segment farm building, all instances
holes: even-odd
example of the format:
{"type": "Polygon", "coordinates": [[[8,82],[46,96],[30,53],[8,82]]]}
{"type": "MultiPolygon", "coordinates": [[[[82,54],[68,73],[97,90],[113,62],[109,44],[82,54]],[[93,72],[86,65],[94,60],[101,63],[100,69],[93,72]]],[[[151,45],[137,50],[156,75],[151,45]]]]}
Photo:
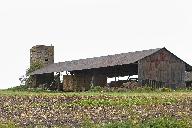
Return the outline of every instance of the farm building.
{"type": "MultiPolygon", "coordinates": [[[[64,91],[75,91],[88,90],[91,85],[97,85],[103,87],[107,85],[107,78],[117,77],[122,76],[127,76],[138,75],[138,82],[141,86],[146,84],[157,88],[162,87],[169,87],[173,88],[180,87],[185,87],[185,77],[186,71],[188,72],[192,71],[192,67],[165,48],[158,48],[154,49],[133,52],[111,55],[91,58],[69,61],[55,63],[52,61],[44,66],[43,68],[36,71],[30,74],[28,74],[35,78],[34,86],[38,86],[42,84],[49,83],[54,80],[54,73],[66,72],[66,75],[63,75],[63,83],[62,83],[64,91]]],[[[53,55],[53,49],[46,52],[46,54],[40,54],[35,58],[47,62],[50,60],[48,59],[54,60],[50,54],[53,55]]],[[[39,49],[31,53],[31,60],[35,60],[33,54],[37,54],[35,52],[41,53],[41,49],[45,49],[51,46],[45,46],[39,45],[32,48],[34,49],[39,49]]]]}

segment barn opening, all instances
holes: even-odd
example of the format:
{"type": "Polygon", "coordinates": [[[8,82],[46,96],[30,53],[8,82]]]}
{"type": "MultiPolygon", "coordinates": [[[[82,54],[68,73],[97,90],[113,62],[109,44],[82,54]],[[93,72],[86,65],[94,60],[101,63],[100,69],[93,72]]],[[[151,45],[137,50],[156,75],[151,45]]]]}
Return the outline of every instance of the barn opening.
{"type": "Polygon", "coordinates": [[[108,76],[107,81],[108,88],[109,87],[121,87],[122,86],[123,88],[123,84],[127,83],[128,82],[138,82],[138,75],[133,75],[131,76],[122,76],[109,78],[108,76]]]}

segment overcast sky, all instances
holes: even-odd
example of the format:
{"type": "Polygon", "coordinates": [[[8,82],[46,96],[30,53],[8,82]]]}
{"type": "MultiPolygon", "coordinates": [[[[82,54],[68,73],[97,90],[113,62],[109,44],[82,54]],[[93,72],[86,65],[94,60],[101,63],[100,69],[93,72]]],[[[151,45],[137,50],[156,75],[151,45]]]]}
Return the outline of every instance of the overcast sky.
{"type": "Polygon", "coordinates": [[[13,86],[19,85],[19,77],[25,74],[26,69],[29,67],[29,49],[33,46],[38,44],[49,45],[53,44],[55,47],[55,62],[105,55],[155,48],[165,47],[169,50],[188,63],[192,65],[192,52],[191,48],[192,40],[192,0],[0,0],[0,57],[1,61],[0,66],[0,88],[7,88],[13,86]]]}

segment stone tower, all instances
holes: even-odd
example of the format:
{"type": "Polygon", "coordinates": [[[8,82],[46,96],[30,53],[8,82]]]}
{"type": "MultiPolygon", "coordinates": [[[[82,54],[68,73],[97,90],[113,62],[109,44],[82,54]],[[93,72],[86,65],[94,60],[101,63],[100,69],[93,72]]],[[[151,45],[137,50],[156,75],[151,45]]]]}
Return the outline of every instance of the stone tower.
{"type": "Polygon", "coordinates": [[[53,64],[54,62],[54,46],[53,46],[38,45],[34,46],[30,49],[30,65],[31,65],[35,62],[40,62],[38,61],[42,62],[43,66],[48,66],[46,65],[53,64]]]}

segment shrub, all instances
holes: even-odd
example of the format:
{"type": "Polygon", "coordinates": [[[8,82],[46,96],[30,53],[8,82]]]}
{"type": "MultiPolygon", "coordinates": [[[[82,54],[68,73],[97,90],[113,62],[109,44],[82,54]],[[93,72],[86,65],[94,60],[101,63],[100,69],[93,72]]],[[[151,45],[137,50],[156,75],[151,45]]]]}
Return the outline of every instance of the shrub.
{"type": "Polygon", "coordinates": [[[176,118],[172,117],[159,117],[161,118],[157,118],[149,120],[145,122],[141,125],[141,128],[191,128],[190,124],[186,121],[184,120],[177,120],[176,118]]]}
{"type": "Polygon", "coordinates": [[[37,61],[33,63],[29,66],[31,67],[27,69],[26,73],[27,77],[25,81],[25,85],[32,86],[32,82],[34,81],[34,77],[33,76],[29,76],[29,74],[43,67],[43,63],[41,61],[37,61]]]}
{"type": "Polygon", "coordinates": [[[43,62],[41,61],[37,61],[33,63],[29,66],[31,67],[27,69],[26,74],[32,73],[33,72],[43,67],[43,62]]]}
{"type": "Polygon", "coordinates": [[[171,92],[172,90],[173,89],[169,88],[163,87],[165,88],[161,88],[160,91],[163,92],[171,92]]]}
{"type": "Polygon", "coordinates": [[[109,123],[104,125],[103,128],[133,128],[133,124],[131,122],[127,121],[128,122],[121,122],[109,123]]]}
{"type": "Polygon", "coordinates": [[[27,91],[28,90],[28,86],[26,85],[19,85],[21,86],[11,87],[13,88],[9,88],[6,90],[17,91],[27,91]]]}
{"type": "Polygon", "coordinates": [[[9,122],[5,123],[0,122],[0,128],[18,128],[13,122],[9,122]]]}
{"type": "Polygon", "coordinates": [[[94,86],[92,85],[90,89],[91,92],[100,92],[104,89],[102,87],[98,86],[94,86]]]}
{"type": "Polygon", "coordinates": [[[84,115],[83,118],[82,128],[99,128],[99,126],[93,122],[92,123],[91,119],[84,115]]]}
{"type": "Polygon", "coordinates": [[[135,88],[132,90],[130,91],[137,92],[150,92],[155,91],[155,89],[151,87],[147,86],[142,86],[144,87],[139,87],[135,88]]]}
{"type": "Polygon", "coordinates": [[[187,121],[183,119],[181,120],[177,120],[176,118],[172,117],[158,117],[160,118],[155,118],[146,120],[145,122],[141,122],[138,124],[137,125],[132,122],[129,121],[125,122],[121,122],[109,123],[102,126],[102,128],[192,128],[190,123],[187,121]]]}
{"type": "Polygon", "coordinates": [[[117,92],[127,92],[128,91],[127,88],[119,88],[118,87],[117,92]]]}
{"type": "Polygon", "coordinates": [[[57,93],[60,91],[53,91],[48,89],[38,88],[30,88],[26,85],[22,85],[18,86],[6,89],[9,91],[14,91],[14,92],[18,91],[22,91],[33,92],[37,93],[46,92],[53,93],[57,93]]]}

